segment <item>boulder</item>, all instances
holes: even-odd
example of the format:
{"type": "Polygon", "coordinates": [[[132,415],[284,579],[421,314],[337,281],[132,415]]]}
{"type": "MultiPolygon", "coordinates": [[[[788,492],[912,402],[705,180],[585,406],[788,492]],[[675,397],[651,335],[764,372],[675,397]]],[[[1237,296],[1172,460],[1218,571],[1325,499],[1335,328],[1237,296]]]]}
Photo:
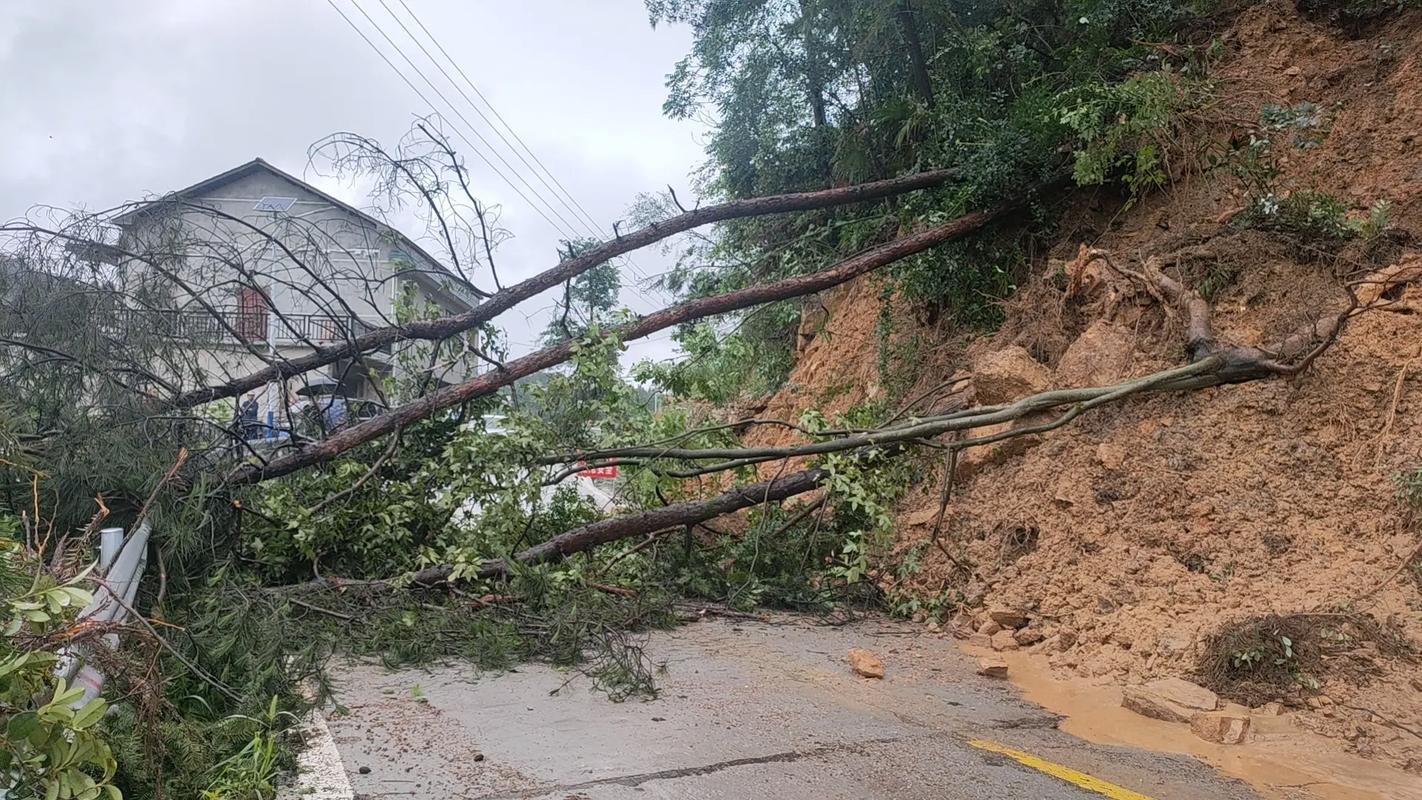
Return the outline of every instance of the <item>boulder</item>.
{"type": "Polygon", "coordinates": [[[1129,375],[1134,360],[1135,338],[1129,329],[1103,319],[1092,323],[1067,349],[1057,364],[1055,384],[1061,387],[1078,387],[1102,385],[1118,382],[1129,375]]]}
{"type": "Polygon", "coordinates": [[[1231,745],[1244,743],[1250,727],[1249,715],[1228,711],[1217,712],[1202,712],[1191,715],[1190,726],[1193,733],[1202,739],[1219,744],[1231,745]]]}
{"type": "Polygon", "coordinates": [[[992,638],[986,634],[978,633],[973,633],[968,638],[968,643],[970,646],[988,649],[992,648],[992,638]]]}
{"type": "Polygon", "coordinates": [[[1167,678],[1150,682],[1142,686],[1128,687],[1123,691],[1122,706],[1141,715],[1170,722],[1188,722],[1195,713],[1215,711],[1219,705],[1219,698],[1214,692],[1179,678],[1167,678]]]}
{"type": "Polygon", "coordinates": [[[992,619],[987,619],[978,627],[977,632],[992,636],[1003,630],[1004,626],[992,619]]]}
{"type": "Polygon", "coordinates": [[[879,657],[870,651],[859,648],[855,648],[848,651],[848,662],[854,672],[863,677],[880,679],[884,677],[885,672],[884,667],[879,657]]]}
{"type": "Polygon", "coordinates": [[[1032,645],[1041,641],[1045,638],[1044,634],[1040,629],[1034,628],[1022,628],[1015,631],[1013,636],[1017,643],[1024,647],[1032,645]]]}
{"type": "Polygon", "coordinates": [[[1051,374],[1047,367],[1035,360],[1025,348],[1016,345],[987,353],[972,362],[973,384],[976,402],[985,405],[994,405],[1015,400],[1023,396],[1043,391],[1051,385],[1051,374]]]}
{"type": "Polygon", "coordinates": [[[977,673],[984,676],[994,678],[1006,678],[1008,674],[1008,664],[1000,658],[992,657],[979,658],[977,673]]]}
{"type": "Polygon", "coordinates": [[[1003,651],[1018,650],[1020,646],[1014,637],[1014,631],[1010,630],[1002,630],[991,636],[991,645],[994,650],[1003,651]]]}
{"type": "Polygon", "coordinates": [[[1025,612],[1004,606],[991,607],[987,612],[989,619],[1007,629],[1014,629],[1023,627],[1028,623],[1028,618],[1025,612]]]}
{"type": "Polygon", "coordinates": [[[974,632],[973,620],[971,616],[965,612],[959,611],[953,618],[949,625],[949,630],[955,638],[965,639],[971,636],[974,632]]]}

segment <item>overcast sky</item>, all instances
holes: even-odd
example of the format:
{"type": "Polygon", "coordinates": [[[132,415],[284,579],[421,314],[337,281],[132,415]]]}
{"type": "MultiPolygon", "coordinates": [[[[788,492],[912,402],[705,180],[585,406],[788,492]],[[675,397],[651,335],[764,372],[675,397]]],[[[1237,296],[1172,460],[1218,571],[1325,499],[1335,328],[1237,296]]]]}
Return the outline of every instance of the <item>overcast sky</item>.
{"type": "MultiPolygon", "coordinates": [[[[322,180],[307,169],[307,145],[327,134],[346,129],[393,144],[419,114],[438,112],[477,145],[478,140],[361,14],[363,8],[491,143],[503,146],[391,18],[394,12],[416,36],[422,33],[399,0],[333,0],[430,100],[421,100],[325,0],[0,0],[0,219],[22,216],[34,203],[97,209],[186,186],[258,156],[363,206],[355,191],[322,180]]],[[[663,118],[664,76],[691,45],[685,28],[651,30],[642,0],[403,0],[474,84],[591,216],[604,227],[623,217],[637,193],[673,186],[689,198],[688,175],[702,159],[703,128],[663,118]]],[[[560,233],[498,177],[456,137],[484,200],[503,206],[502,224],[515,235],[498,253],[502,278],[522,278],[553,265],[560,233]]],[[[500,318],[519,352],[536,340],[547,314],[528,320],[520,308],[500,318]]],[[[665,298],[645,289],[624,292],[623,303],[640,312],[663,305],[665,298]]],[[[664,269],[663,259],[651,249],[635,255],[635,265],[648,275],[664,269]]],[[[632,354],[665,357],[672,348],[663,333],[632,354]]],[[[511,153],[504,154],[541,194],[552,195],[511,153]]],[[[547,295],[528,305],[530,313],[551,303],[547,295]]]]}

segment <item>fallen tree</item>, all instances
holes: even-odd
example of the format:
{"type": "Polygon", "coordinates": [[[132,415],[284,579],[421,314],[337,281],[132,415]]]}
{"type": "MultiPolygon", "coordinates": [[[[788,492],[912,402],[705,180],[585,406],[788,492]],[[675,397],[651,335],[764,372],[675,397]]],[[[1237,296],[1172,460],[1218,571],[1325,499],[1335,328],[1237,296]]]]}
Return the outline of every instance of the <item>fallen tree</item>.
{"type": "Polygon", "coordinates": [[[276,381],[296,376],[349,357],[407,340],[441,340],[469,331],[542,292],[571,279],[608,260],[642,248],[675,235],[711,223],[756,216],[812,210],[876,200],[947,183],[959,174],[954,170],[937,170],[886,180],[816,191],[750,198],[694,209],[610,240],[537,275],[490,295],[476,307],[466,313],[376,328],[331,345],[314,347],[312,353],[292,358],[284,358],[260,370],[217,384],[179,394],[167,404],[173,408],[187,408],[222,398],[234,397],[276,381]]]}
{"type": "MultiPolygon", "coordinates": [[[[1086,412],[1146,393],[1193,391],[1211,387],[1299,375],[1334,343],[1351,317],[1388,304],[1381,296],[1391,287],[1418,277],[1414,269],[1379,273],[1348,285],[1350,303],[1342,310],[1331,313],[1264,347],[1222,342],[1214,332],[1210,306],[1198,294],[1164,272],[1161,258],[1150,258],[1139,272],[1121,268],[1103,251],[1087,251],[1077,267],[1103,260],[1117,277],[1167,303],[1167,312],[1184,311],[1188,363],[1111,385],[1060,389],[1028,395],[1009,403],[974,407],[928,416],[879,429],[792,446],[751,448],[678,448],[657,445],[619,448],[549,457],[546,461],[601,459],[611,463],[623,460],[721,460],[704,472],[722,471],[767,462],[869,449],[921,445],[947,451],[951,464],[961,450],[1058,429],[1086,412]],[[1355,289],[1361,285],[1368,286],[1366,302],[1355,289]],[[955,438],[935,442],[949,433],[955,438]]],[[[564,533],[516,554],[512,559],[523,564],[543,563],[617,540],[710,520],[720,515],[763,503],[777,502],[819,488],[827,472],[814,467],[783,478],[738,487],[708,499],[608,518],[564,533]]],[[[449,564],[417,572],[413,583],[423,586],[458,578],[491,578],[507,573],[510,564],[494,559],[461,575],[449,564]]],[[[946,474],[942,504],[946,505],[952,474],[946,474]]],[[[1180,259],[1200,255],[1182,252],[1180,259]]]]}
{"type": "MultiPolygon", "coordinates": [[[[605,332],[623,341],[634,340],[682,323],[822,291],[983,227],[1004,210],[973,212],[937,226],[874,247],[822,271],[674,305],[605,332]]],[[[572,356],[575,341],[566,340],[505,363],[502,367],[453,386],[442,388],[265,464],[248,464],[229,474],[228,482],[235,485],[255,483],[310,467],[444,410],[488,395],[525,377],[565,362],[572,356]]]]}

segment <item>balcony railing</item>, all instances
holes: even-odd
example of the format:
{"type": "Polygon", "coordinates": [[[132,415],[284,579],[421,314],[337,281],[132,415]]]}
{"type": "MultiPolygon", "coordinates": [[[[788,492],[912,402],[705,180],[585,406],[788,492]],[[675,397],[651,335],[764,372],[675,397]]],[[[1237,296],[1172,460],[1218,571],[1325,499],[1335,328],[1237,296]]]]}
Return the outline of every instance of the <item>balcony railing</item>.
{"type": "MultiPolygon", "coordinates": [[[[200,309],[172,310],[128,309],[128,324],[163,336],[195,343],[288,344],[322,345],[345,341],[372,329],[371,325],[353,316],[340,315],[287,313],[278,315],[265,309],[219,309],[215,313],[200,309]]],[[[389,352],[388,346],[381,351],[389,352]]]]}

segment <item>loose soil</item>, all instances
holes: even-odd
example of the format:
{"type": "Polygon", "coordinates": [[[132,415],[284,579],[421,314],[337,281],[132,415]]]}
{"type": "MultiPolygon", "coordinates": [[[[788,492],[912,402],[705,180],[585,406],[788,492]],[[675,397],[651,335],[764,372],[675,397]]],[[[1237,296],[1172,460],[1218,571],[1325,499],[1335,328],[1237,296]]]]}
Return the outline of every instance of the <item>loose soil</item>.
{"type": "MultiPolygon", "coordinates": [[[[982,622],[984,607],[1003,604],[1025,610],[1044,639],[1021,656],[1081,685],[1111,687],[1174,674],[1199,681],[1207,640],[1268,615],[1315,614],[1320,635],[1344,639],[1277,695],[1290,708],[1289,723],[1351,753],[1422,776],[1422,667],[1408,655],[1407,642],[1422,643],[1422,591],[1405,564],[1422,540],[1397,497],[1392,476],[1422,463],[1422,286],[1408,286],[1390,307],[1356,317],[1333,347],[1302,377],[1140,399],[1097,412],[1033,441],[972,451],[959,475],[940,540],[954,559],[927,545],[937,514],[941,474],[929,463],[900,505],[889,564],[916,550],[923,566],[909,580],[912,589],[982,622]],[[1322,614],[1363,614],[1373,634],[1341,633],[1322,614]]],[[[1422,255],[1422,146],[1422,12],[1393,17],[1356,36],[1300,16],[1292,2],[1277,0],[1246,9],[1223,37],[1227,54],[1215,69],[1215,101],[1189,132],[1191,157],[1176,165],[1177,183],[1123,212],[1116,201],[1082,192],[1070,205],[1058,244],[1006,308],[1008,322],[992,337],[974,337],[940,322],[911,324],[918,311],[882,292],[882,278],[868,277],[823,297],[829,319],[803,350],[787,385],[769,399],[763,415],[791,419],[807,407],[832,415],[862,402],[911,398],[1004,348],[1022,347],[1060,387],[1110,382],[1182,363],[1180,324],[1145,296],[1112,303],[1088,280],[1068,297],[1061,275],[1082,244],[1107,250],[1124,266],[1187,246],[1205,246],[1211,255],[1182,265],[1177,274],[1197,289],[1208,285],[1221,339],[1264,343],[1347,303],[1344,279],[1422,255]],[[1315,141],[1296,147],[1285,136],[1275,148],[1281,191],[1315,190],[1337,195],[1361,214],[1378,200],[1390,200],[1393,231],[1368,244],[1306,243],[1285,235],[1235,230],[1225,223],[1247,203],[1242,187],[1224,171],[1200,169],[1211,149],[1244,140],[1265,105],[1293,106],[1305,100],[1324,110],[1315,141]],[[894,315],[895,338],[885,343],[875,329],[882,311],[894,315]]],[[[753,444],[794,441],[792,434],[765,427],[747,435],[753,444]]]]}

